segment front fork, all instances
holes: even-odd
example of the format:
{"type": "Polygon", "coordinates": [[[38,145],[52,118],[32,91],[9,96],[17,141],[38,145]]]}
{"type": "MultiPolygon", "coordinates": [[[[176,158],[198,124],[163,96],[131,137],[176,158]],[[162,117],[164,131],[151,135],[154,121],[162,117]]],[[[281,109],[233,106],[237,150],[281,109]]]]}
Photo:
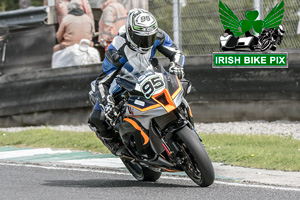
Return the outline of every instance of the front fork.
{"type": "Polygon", "coordinates": [[[162,145],[168,155],[172,161],[176,163],[178,165],[180,165],[185,161],[176,155],[182,151],[182,146],[181,148],[176,140],[176,137],[175,132],[179,131],[181,129],[186,126],[188,126],[198,138],[202,143],[202,140],[194,128],[194,125],[192,115],[190,115],[190,108],[187,102],[184,100],[183,104],[181,108],[181,109],[176,110],[175,113],[177,116],[178,120],[168,125],[168,128],[162,131],[162,145]]]}

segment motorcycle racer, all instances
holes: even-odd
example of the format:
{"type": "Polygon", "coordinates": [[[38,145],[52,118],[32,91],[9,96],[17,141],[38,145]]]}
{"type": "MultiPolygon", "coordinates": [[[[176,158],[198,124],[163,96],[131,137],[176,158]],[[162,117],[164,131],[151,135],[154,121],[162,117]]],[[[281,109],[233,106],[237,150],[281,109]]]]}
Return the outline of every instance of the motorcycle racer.
{"type": "Polygon", "coordinates": [[[174,44],[170,37],[162,30],[158,26],[155,17],[148,11],[141,9],[134,9],[129,11],[125,27],[125,31],[120,31],[118,36],[116,36],[108,48],[105,54],[105,58],[102,65],[102,73],[97,77],[96,82],[97,101],[91,114],[90,115],[88,122],[91,128],[109,149],[112,153],[117,154],[118,149],[120,149],[119,143],[114,136],[114,130],[104,120],[113,117],[114,107],[114,98],[110,95],[109,90],[111,84],[126,62],[135,60],[140,61],[144,60],[151,61],[158,49],[158,51],[170,59],[169,72],[175,74],[181,80],[184,76],[184,71],[183,67],[185,59],[183,54],[174,44]]]}
{"type": "Polygon", "coordinates": [[[258,42],[257,48],[261,49],[262,51],[268,49],[272,49],[270,50],[274,51],[277,49],[276,44],[280,45],[282,43],[283,37],[285,33],[285,27],[282,25],[278,25],[280,26],[276,29],[277,28],[270,28],[263,30],[263,31],[259,37],[258,42]],[[263,43],[265,43],[266,41],[268,45],[269,43],[269,46],[267,46],[262,49],[263,43]]]}

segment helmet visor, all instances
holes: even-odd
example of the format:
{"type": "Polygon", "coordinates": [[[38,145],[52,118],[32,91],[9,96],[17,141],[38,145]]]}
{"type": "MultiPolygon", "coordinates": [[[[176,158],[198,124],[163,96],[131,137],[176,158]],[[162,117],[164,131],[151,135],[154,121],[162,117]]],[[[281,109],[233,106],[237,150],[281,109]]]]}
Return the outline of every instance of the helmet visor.
{"type": "Polygon", "coordinates": [[[149,48],[153,46],[156,38],[156,33],[152,35],[146,36],[136,35],[138,34],[133,33],[132,38],[131,36],[131,40],[139,47],[144,48],[149,48]]]}

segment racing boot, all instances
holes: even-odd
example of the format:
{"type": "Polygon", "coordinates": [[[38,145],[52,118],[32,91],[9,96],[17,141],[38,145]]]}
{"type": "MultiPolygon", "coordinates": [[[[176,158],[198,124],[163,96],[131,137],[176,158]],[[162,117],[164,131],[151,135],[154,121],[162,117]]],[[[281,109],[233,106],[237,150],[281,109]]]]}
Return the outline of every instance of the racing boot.
{"type": "Polygon", "coordinates": [[[114,136],[110,138],[98,137],[103,143],[111,152],[113,154],[117,156],[120,156],[125,154],[126,152],[126,148],[118,135],[117,137],[115,133],[114,132],[114,136]]]}
{"type": "Polygon", "coordinates": [[[116,134],[112,127],[107,124],[105,120],[104,113],[99,110],[93,110],[93,111],[90,116],[88,122],[88,124],[92,131],[96,133],[96,135],[102,142],[114,155],[118,156],[123,154],[126,149],[121,140],[118,134],[116,134]]]}
{"type": "MultiPolygon", "coordinates": [[[[111,137],[107,136],[105,137],[101,136],[101,132],[103,132],[97,129],[98,128],[91,126],[89,123],[90,128],[95,132],[98,139],[102,141],[102,142],[111,152],[113,154],[117,156],[124,155],[126,153],[126,149],[121,140],[119,137],[115,137],[114,134],[112,134],[113,136],[111,137]]],[[[113,132],[115,131],[110,131],[113,132]]]]}

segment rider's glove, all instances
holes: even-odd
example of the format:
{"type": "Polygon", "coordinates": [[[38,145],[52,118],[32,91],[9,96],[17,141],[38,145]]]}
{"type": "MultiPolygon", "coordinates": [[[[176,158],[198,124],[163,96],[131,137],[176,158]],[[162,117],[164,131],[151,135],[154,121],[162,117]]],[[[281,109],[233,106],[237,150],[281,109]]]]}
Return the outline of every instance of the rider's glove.
{"type": "Polygon", "coordinates": [[[111,120],[115,117],[113,116],[116,116],[115,106],[115,102],[112,96],[110,95],[109,94],[106,98],[106,105],[101,104],[101,106],[104,112],[107,119],[111,120]]]}
{"type": "Polygon", "coordinates": [[[178,65],[173,62],[172,61],[169,65],[169,71],[170,73],[175,75],[180,79],[182,79],[184,76],[184,71],[183,67],[178,65]]]}
{"type": "Polygon", "coordinates": [[[107,105],[104,107],[104,111],[106,118],[111,119],[114,117],[114,106],[112,105],[107,105]]]}

